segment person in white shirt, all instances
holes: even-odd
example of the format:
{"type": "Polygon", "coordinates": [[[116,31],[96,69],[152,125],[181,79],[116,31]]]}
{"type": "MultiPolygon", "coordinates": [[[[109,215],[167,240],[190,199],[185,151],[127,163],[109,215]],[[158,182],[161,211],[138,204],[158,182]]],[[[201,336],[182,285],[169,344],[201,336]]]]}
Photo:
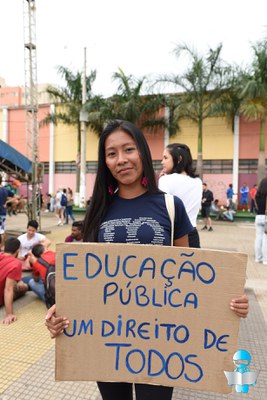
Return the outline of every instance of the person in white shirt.
{"type": "Polygon", "coordinates": [[[182,200],[191,223],[195,229],[189,234],[189,246],[192,247],[199,248],[200,246],[199,234],[196,228],[197,222],[197,216],[201,207],[202,191],[202,181],[195,173],[195,171],[192,165],[192,158],[190,150],[187,145],[178,143],[170,144],[164,149],[162,163],[163,169],[160,175],[158,185],[160,190],[178,197],[182,200]]]}
{"type": "Polygon", "coordinates": [[[62,206],[61,201],[63,193],[62,189],[58,189],[55,200],[56,201],[55,206],[55,214],[58,220],[57,225],[61,225],[60,226],[64,225],[64,214],[65,208],[66,207],[62,206]]]}
{"type": "Polygon", "coordinates": [[[27,270],[31,270],[32,268],[29,262],[28,256],[32,249],[34,245],[38,244],[42,244],[45,248],[46,249],[50,246],[51,242],[50,240],[46,238],[46,236],[42,234],[37,232],[39,226],[37,221],[35,220],[30,220],[27,225],[27,232],[19,236],[18,239],[19,240],[21,244],[19,256],[18,258],[22,261],[22,270],[27,271],[27,270]]]}

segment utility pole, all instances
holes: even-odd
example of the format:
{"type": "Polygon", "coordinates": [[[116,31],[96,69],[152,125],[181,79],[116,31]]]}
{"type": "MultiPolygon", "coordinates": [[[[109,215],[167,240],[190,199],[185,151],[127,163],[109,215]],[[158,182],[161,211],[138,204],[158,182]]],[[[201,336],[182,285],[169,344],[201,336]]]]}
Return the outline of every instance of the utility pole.
{"type": "Polygon", "coordinates": [[[41,221],[40,205],[41,201],[40,180],[39,147],[39,135],[38,112],[38,98],[37,75],[36,37],[36,9],[35,0],[23,0],[24,26],[24,62],[25,84],[25,99],[26,121],[26,156],[32,160],[32,190],[30,191],[28,186],[28,218],[39,220],[39,226],[41,221]]]}
{"type": "MultiPolygon", "coordinates": [[[[81,156],[80,179],[80,186],[79,207],[85,207],[86,203],[86,129],[87,113],[86,113],[82,110],[80,114],[81,130],[81,156]]],[[[84,48],[84,65],[82,77],[82,104],[84,105],[85,104],[87,99],[86,80],[86,48],[84,48]]]]}

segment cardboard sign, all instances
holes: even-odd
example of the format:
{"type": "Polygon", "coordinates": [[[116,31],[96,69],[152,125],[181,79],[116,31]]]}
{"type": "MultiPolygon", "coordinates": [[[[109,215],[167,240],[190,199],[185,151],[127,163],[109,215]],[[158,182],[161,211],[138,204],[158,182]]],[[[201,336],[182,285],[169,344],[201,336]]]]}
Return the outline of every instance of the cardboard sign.
{"type": "Polygon", "coordinates": [[[110,381],[147,383],[226,393],[232,392],[223,373],[234,368],[232,358],[237,348],[237,343],[240,319],[231,311],[229,306],[231,299],[244,293],[245,275],[247,258],[245,254],[219,251],[146,245],[91,243],[66,244],[57,244],[56,275],[56,293],[57,315],[66,316],[71,323],[67,330],[56,339],[56,380],[110,381]]]}

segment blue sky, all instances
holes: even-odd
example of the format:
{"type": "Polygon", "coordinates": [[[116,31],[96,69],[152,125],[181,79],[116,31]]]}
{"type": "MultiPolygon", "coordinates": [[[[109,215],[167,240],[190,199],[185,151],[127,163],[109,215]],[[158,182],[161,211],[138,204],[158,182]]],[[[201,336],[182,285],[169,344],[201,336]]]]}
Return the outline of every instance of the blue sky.
{"type": "MultiPolygon", "coordinates": [[[[222,57],[228,62],[246,65],[251,59],[251,44],[267,36],[267,0],[246,1],[242,0],[226,0],[222,3],[212,0],[163,0],[137,0],[133,1],[121,0],[98,0],[93,2],[89,0],[36,0],[36,18],[38,83],[61,84],[56,68],[59,64],[78,70],[83,69],[83,48],[87,47],[87,73],[93,69],[97,69],[97,79],[94,86],[94,92],[110,96],[116,89],[116,85],[111,80],[112,73],[121,68],[125,73],[140,77],[144,75],[153,76],[164,73],[178,73],[186,66],[178,62],[172,51],[176,44],[184,42],[204,54],[210,47],[215,48],[219,43],[223,44],[222,57]]],[[[8,85],[24,85],[23,4],[25,0],[10,0],[0,2],[0,11],[1,19],[0,30],[1,44],[0,77],[5,78],[8,85]]]]}

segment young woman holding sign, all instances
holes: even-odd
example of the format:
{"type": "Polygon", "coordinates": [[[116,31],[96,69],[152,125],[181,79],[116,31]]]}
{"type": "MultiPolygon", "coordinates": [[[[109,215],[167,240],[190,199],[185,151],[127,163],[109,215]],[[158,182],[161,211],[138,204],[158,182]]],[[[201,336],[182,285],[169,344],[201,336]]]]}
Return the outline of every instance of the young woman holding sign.
{"type": "MultiPolygon", "coordinates": [[[[106,126],[102,133],[99,143],[99,159],[97,175],[92,199],[84,221],[84,241],[95,242],[137,243],[142,244],[171,245],[172,241],[171,234],[171,225],[169,215],[166,208],[164,195],[157,187],[148,145],[142,132],[130,122],[124,121],[113,121],[106,126]],[[130,229],[126,228],[132,226],[139,227],[141,229],[130,229]],[[109,229],[111,225],[114,229],[111,236],[109,229]],[[142,221],[141,228],[138,222],[142,221]]],[[[173,246],[188,247],[188,235],[193,229],[181,200],[175,197],[175,217],[173,246]]],[[[129,383],[98,382],[98,386],[102,396],[103,400],[133,400],[133,385],[129,383]]],[[[136,400],[171,400],[173,388],[155,385],[141,384],[135,384],[136,400]]],[[[46,317],[46,325],[50,332],[53,339],[64,331],[70,325],[66,317],[56,316],[56,305],[48,310],[46,317]]],[[[245,295],[232,300],[230,307],[239,317],[246,317],[248,312],[248,300],[245,295]]]]}

